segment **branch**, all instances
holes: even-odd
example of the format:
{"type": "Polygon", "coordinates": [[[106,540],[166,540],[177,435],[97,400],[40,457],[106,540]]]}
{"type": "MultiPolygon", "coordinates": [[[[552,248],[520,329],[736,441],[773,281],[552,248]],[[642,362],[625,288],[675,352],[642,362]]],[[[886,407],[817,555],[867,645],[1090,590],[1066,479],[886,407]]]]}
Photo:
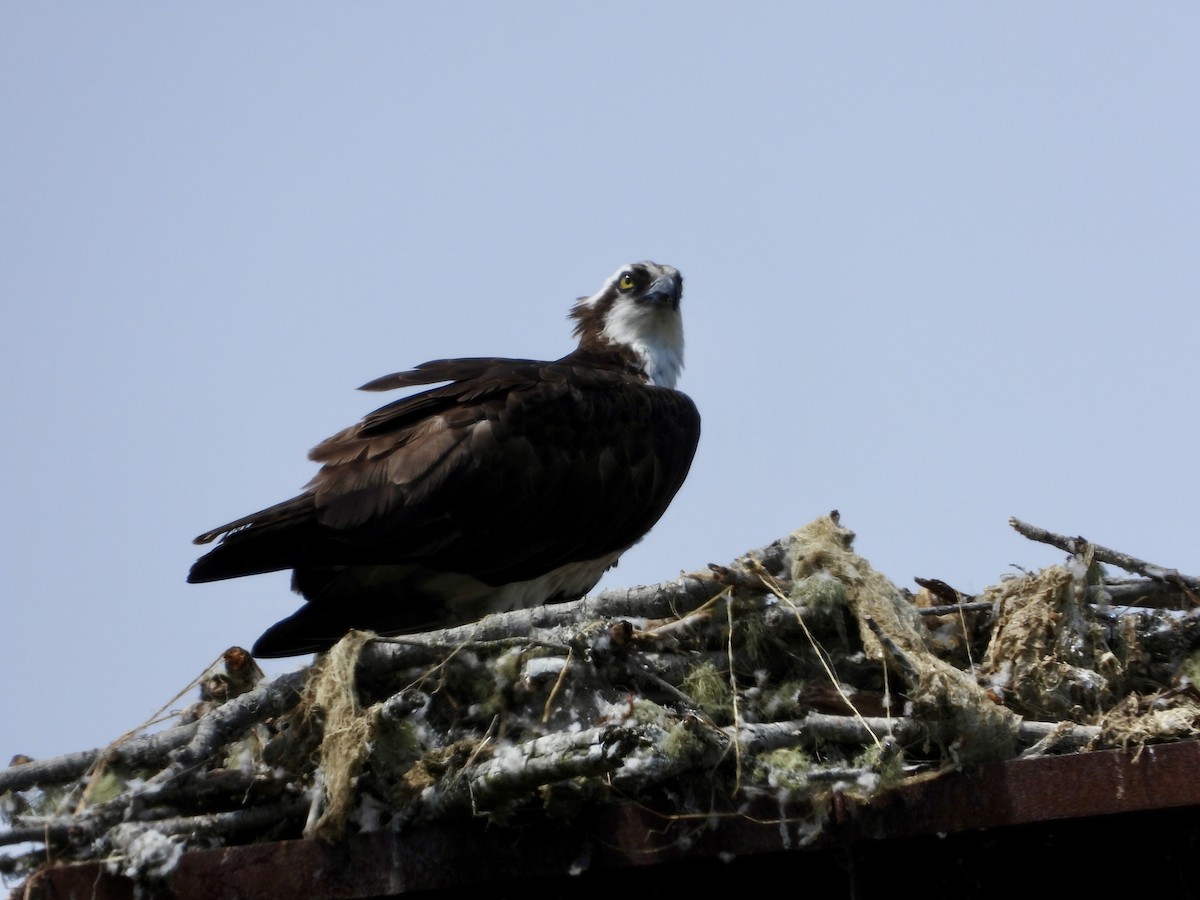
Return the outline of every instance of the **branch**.
{"type": "MultiPolygon", "coordinates": [[[[172,756],[173,763],[165,772],[175,774],[204,760],[232,736],[252,723],[287,711],[294,704],[307,677],[307,670],[299,670],[279,677],[216,708],[201,719],[103,748],[77,752],[48,759],[25,763],[0,770],[0,793],[23,790],[36,786],[64,783],[82,777],[99,761],[107,766],[133,770],[155,766],[172,756]]],[[[160,772],[156,779],[165,779],[164,773],[160,772]]]]}
{"type": "Polygon", "coordinates": [[[492,810],[505,806],[544,785],[580,777],[599,776],[620,767],[623,758],[639,740],[638,730],[623,726],[609,725],[574,733],[555,733],[502,749],[494,757],[459,770],[437,786],[424,791],[421,804],[431,814],[439,815],[453,809],[469,808],[477,812],[492,810]]]}
{"type": "Polygon", "coordinates": [[[1067,537],[1023,522],[1015,518],[1009,518],[1009,525],[1029,539],[1054,546],[1074,555],[1083,551],[1085,545],[1091,544],[1095,559],[1164,583],[1180,585],[1195,590],[1200,590],[1200,578],[1182,574],[1175,570],[1153,564],[1121,552],[1092,543],[1081,537],[1067,537]]]}
{"type": "Polygon", "coordinates": [[[75,752],[48,759],[29,762],[0,770],[0,793],[23,790],[40,785],[65,783],[83,776],[98,760],[103,759],[109,764],[135,769],[153,766],[165,759],[169,753],[190,741],[197,729],[198,721],[186,724],[103,748],[75,752]]]}
{"type": "MultiPolygon", "coordinates": [[[[260,831],[287,821],[302,819],[309,806],[307,797],[294,797],[275,803],[201,815],[156,817],[153,810],[129,815],[129,821],[141,823],[165,835],[215,835],[230,836],[249,831],[260,831]]],[[[52,817],[23,817],[20,826],[0,832],[0,845],[34,842],[60,843],[70,841],[83,844],[98,837],[111,824],[110,817],[94,818],[82,823],[78,816],[63,815],[52,817]]]]}
{"type": "Polygon", "coordinates": [[[890,735],[906,744],[923,740],[927,732],[926,726],[912,718],[859,717],[848,715],[832,715],[813,712],[798,720],[745,724],[724,730],[730,740],[739,740],[747,753],[754,754],[775,749],[814,745],[824,742],[852,744],[869,744],[874,742],[877,736],[890,735]]]}
{"type": "Polygon", "coordinates": [[[299,699],[309,673],[304,669],[282,675],[212,710],[198,721],[195,733],[187,744],[172,752],[170,764],[147,782],[139,792],[157,790],[164,784],[193,770],[205,762],[229,741],[249,726],[270,717],[280,715],[290,710],[299,699]]]}

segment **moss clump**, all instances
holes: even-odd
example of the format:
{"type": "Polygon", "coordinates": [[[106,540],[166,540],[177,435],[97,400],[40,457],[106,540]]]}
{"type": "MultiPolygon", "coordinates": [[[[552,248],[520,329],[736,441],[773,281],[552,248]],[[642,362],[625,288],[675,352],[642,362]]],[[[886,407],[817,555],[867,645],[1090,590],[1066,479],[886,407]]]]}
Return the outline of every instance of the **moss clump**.
{"type": "Polygon", "coordinates": [[[770,787],[784,791],[790,795],[810,793],[811,789],[810,775],[818,766],[818,761],[812,754],[801,748],[780,748],[761,754],[758,758],[756,767],[760,778],[770,787]]]}
{"type": "Polygon", "coordinates": [[[1196,651],[1183,659],[1178,669],[1178,675],[1189,680],[1192,685],[1200,685],[1200,651],[1196,651]]]}
{"type": "Polygon", "coordinates": [[[673,760],[690,759],[697,757],[703,750],[702,742],[698,740],[693,728],[685,721],[679,721],[666,731],[661,744],[661,750],[666,757],[673,760]]]}
{"type": "Polygon", "coordinates": [[[790,595],[792,601],[817,615],[824,615],[843,608],[847,605],[847,595],[845,585],[838,579],[825,572],[820,572],[796,582],[790,595]]]}
{"type": "Polygon", "coordinates": [[[381,716],[378,720],[370,755],[372,768],[379,773],[398,775],[406,771],[424,751],[418,725],[409,720],[397,720],[381,716]]]}
{"type": "Polygon", "coordinates": [[[682,690],[697,703],[698,707],[720,724],[730,724],[733,719],[733,698],[728,681],[711,662],[704,662],[692,668],[683,681],[682,690]]]}
{"type": "Polygon", "coordinates": [[[853,760],[852,766],[874,771],[880,777],[876,790],[880,790],[897,785],[902,782],[904,776],[903,763],[903,756],[896,742],[888,737],[881,742],[868,744],[853,760]]]}

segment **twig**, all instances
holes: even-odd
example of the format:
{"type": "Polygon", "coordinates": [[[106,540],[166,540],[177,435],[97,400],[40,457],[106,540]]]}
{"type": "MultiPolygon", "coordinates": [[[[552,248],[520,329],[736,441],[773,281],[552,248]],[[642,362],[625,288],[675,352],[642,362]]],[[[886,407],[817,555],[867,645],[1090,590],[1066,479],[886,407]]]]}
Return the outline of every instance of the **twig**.
{"type": "Polygon", "coordinates": [[[1025,720],[1020,724],[1018,736],[1021,743],[1030,745],[1020,756],[1025,757],[1039,756],[1054,752],[1084,749],[1102,733],[1100,727],[1080,725],[1069,722],[1042,722],[1025,720]]]}
{"type": "Polygon", "coordinates": [[[990,601],[971,601],[957,604],[923,607],[916,607],[917,613],[921,615],[939,616],[971,611],[981,611],[991,609],[994,604],[990,601]]]}
{"type": "MultiPolygon", "coordinates": [[[[726,606],[728,637],[727,635],[728,673],[731,694],[733,723],[735,731],[741,723],[741,718],[738,699],[738,689],[734,659],[734,631],[733,602],[726,601],[726,606]]],[[[733,743],[735,759],[735,774],[733,791],[735,795],[741,790],[743,753],[741,743],[735,739],[733,743]]],[[[759,578],[760,586],[763,580],[759,578]]]]}
{"type": "MultiPolygon", "coordinates": [[[[479,622],[393,638],[382,638],[364,647],[361,665],[367,669],[379,666],[389,670],[394,666],[417,665],[434,661],[440,648],[453,647],[466,643],[484,643],[496,641],[528,641],[534,636],[596,620],[626,618],[652,619],[682,616],[697,609],[721,593],[726,587],[710,573],[685,573],[678,578],[649,585],[606,590],[574,601],[550,604],[489,615],[479,622]]],[[[789,536],[740,556],[741,562],[754,561],[769,573],[783,573],[793,541],[789,536]]]]}
{"type": "Polygon", "coordinates": [[[200,719],[195,734],[188,743],[171,753],[171,763],[147,782],[142,791],[153,790],[168,782],[185,774],[206,761],[232,738],[252,724],[267,718],[285,713],[295,705],[308,678],[307,669],[285,674],[216,708],[200,719]]]}
{"type": "Polygon", "coordinates": [[[709,576],[685,575],[677,579],[648,586],[606,591],[574,601],[492,614],[475,623],[395,638],[380,638],[364,646],[359,664],[363,675],[390,673],[397,668],[433,663],[449,648],[501,641],[567,643],[554,640],[555,632],[578,629],[582,624],[598,620],[626,618],[663,618],[691,611],[725,589],[709,576]]]}
{"type": "Polygon", "coordinates": [[[119,745],[71,753],[26,763],[0,770],[0,793],[25,790],[38,785],[59,784],[74,780],[82,776],[103,756],[111,763],[130,768],[142,768],[158,764],[172,751],[188,743],[193,737],[198,727],[198,722],[192,722],[149,735],[131,739],[119,745]]]}
{"type": "MultiPolygon", "coordinates": [[[[162,818],[144,817],[136,820],[165,835],[217,835],[228,836],[249,831],[257,832],[301,817],[309,804],[306,797],[294,797],[279,802],[229,811],[190,816],[173,816],[162,818]]],[[[64,816],[34,825],[30,825],[0,833],[0,845],[31,841],[48,841],[80,840],[88,832],[80,830],[80,822],[76,817],[64,816]]],[[[90,832],[93,836],[100,832],[90,832]]]]}
{"type": "MultiPolygon", "coordinates": [[[[1121,552],[1092,543],[1093,550],[1095,559],[1164,583],[1180,585],[1195,590],[1200,590],[1200,578],[1182,574],[1175,570],[1153,564],[1121,552]]],[[[1022,535],[1032,540],[1054,546],[1071,554],[1081,553],[1085,545],[1091,543],[1082,537],[1067,537],[1023,522],[1015,518],[1009,518],[1009,524],[1022,535]]]]}
{"type": "MultiPolygon", "coordinates": [[[[833,688],[855,715],[865,723],[865,719],[861,715],[845,692],[840,680],[835,673],[827,650],[820,644],[812,633],[800,612],[799,607],[785,594],[781,591],[776,581],[770,576],[764,572],[760,576],[763,585],[772,592],[785,604],[792,608],[817,658],[825,672],[833,688]]],[[[872,740],[878,745],[879,738],[872,734],[872,740]]],[[[871,731],[868,725],[867,730],[871,731]]]]}
{"type": "Polygon", "coordinates": [[[1193,605],[1193,595],[1183,586],[1164,583],[1150,578],[1127,579],[1105,578],[1102,584],[1088,586],[1089,597],[1098,602],[1106,594],[1109,604],[1163,609],[1193,605]]]}
{"type": "Polygon", "coordinates": [[[213,710],[202,719],[106,748],[78,752],[10,767],[0,771],[0,792],[25,790],[34,786],[64,783],[81,777],[102,757],[108,766],[136,769],[157,766],[170,756],[175,759],[170,772],[176,772],[207,758],[225,741],[252,722],[284,712],[294,704],[308,672],[302,670],[286,674],[213,710]]]}
{"type": "Polygon", "coordinates": [[[544,785],[579,777],[598,776],[619,767],[623,758],[639,739],[637,730],[620,725],[610,725],[574,733],[561,732],[534,739],[505,749],[492,758],[465,767],[422,795],[422,805],[431,813],[442,814],[453,809],[471,808],[477,812],[494,810],[522,797],[544,785]]]}
{"type": "MultiPolygon", "coordinates": [[[[736,737],[748,754],[757,754],[769,750],[789,747],[812,746],[823,742],[851,744],[863,744],[874,743],[880,735],[896,737],[903,743],[915,743],[924,739],[928,733],[925,725],[912,718],[898,717],[891,718],[825,714],[813,712],[799,720],[744,724],[736,731],[736,737]]],[[[734,729],[725,729],[731,741],[735,738],[734,729]]]]}
{"type": "Polygon", "coordinates": [[[548,721],[553,710],[553,704],[558,695],[567,676],[573,657],[574,649],[569,647],[567,654],[554,685],[548,696],[543,708],[543,714],[542,719],[543,723],[548,721]]]}

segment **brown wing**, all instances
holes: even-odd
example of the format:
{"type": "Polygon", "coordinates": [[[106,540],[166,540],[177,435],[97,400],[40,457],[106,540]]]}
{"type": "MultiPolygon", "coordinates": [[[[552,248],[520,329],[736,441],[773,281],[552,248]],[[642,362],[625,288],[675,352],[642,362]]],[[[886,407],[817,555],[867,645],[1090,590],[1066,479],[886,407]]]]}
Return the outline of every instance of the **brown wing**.
{"type": "Polygon", "coordinates": [[[661,516],[687,474],[699,437],[699,416],[689,397],[674,391],[646,386],[627,373],[593,366],[568,357],[561,361],[483,360],[440,361],[370,383],[368,390],[451,381],[382,408],[316,447],[310,455],[323,465],[303,495],[201,536],[208,540],[225,533],[223,541],[195,565],[189,580],[204,581],[279,569],[418,562],[438,570],[468,573],[492,585],[536,577],[564,563],[594,558],[634,544],[661,516]]]}

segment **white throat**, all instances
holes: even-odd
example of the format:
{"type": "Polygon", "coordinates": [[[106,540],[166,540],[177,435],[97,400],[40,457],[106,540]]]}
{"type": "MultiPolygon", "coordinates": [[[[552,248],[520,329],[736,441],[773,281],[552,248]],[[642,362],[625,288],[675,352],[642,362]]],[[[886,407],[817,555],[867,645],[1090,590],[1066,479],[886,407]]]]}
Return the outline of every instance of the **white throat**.
{"type": "Polygon", "coordinates": [[[605,317],[603,336],[613,343],[630,349],[638,358],[651,383],[657,386],[674,389],[683,366],[684,344],[682,322],[678,310],[644,307],[625,297],[620,297],[605,317]]]}

